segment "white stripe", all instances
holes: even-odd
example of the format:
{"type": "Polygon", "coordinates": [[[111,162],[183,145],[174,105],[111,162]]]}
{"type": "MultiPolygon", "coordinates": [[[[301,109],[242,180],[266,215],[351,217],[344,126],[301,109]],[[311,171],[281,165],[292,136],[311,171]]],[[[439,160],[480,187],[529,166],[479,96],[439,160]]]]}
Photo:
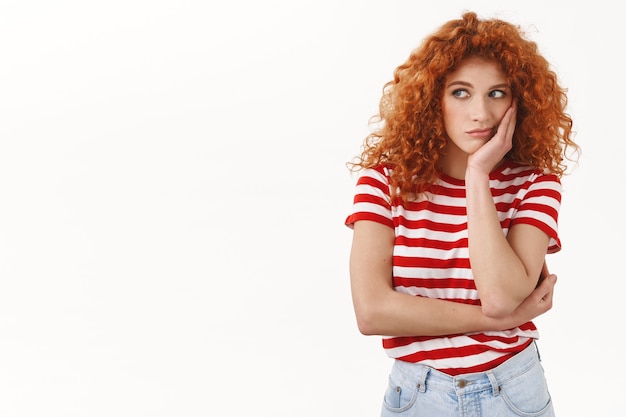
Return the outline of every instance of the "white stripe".
{"type": "Polygon", "coordinates": [[[360,202],[353,205],[353,213],[361,212],[365,212],[378,214],[390,220],[392,219],[389,210],[387,210],[382,206],[375,204],[364,202],[360,202]]]}
{"type": "Polygon", "coordinates": [[[523,211],[519,211],[515,218],[515,219],[528,218],[533,219],[545,224],[554,230],[557,230],[557,225],[553,217],[544,213],[533,211],[525,210],[523,211]]]}
{"type": "Polygon", "coordinates": [[[385,202],[389,203],[389,196],[378,188],[372,185],[368,184],[358,184],[356,188],[355,194],[359,194],[375,196],[382,198],[385,202]]]}
{"type": "Polygon", "coordinates": [[[417,277],[432,278],[443,278],[466,279],[474,279],[470,268],[428,268],[410,267],[394,266],[394,276],[405,278],[417,277]]]}
{"type": "Polygon", "coordinates": [[[452,232],[436,231],[428,229],[423,228],[415,229],[411,229],[406,227],[400,224],[397,228],[397,236],[405,236],[411,238],[427,238],[433,240],[439,240],[445,242],[454,242],[462,239],[467,238],[467,230],[462,230],[458,232],[452,232]]]}
{"type": "Polygon", "coordinates": [[[429,289],[421,287],[395,287],[396,291],[415,296],[419,295],[420,296],[437,299],[454,299],[479,300],[478,291],[474,290],[459,288],[452,289],[444,288],[439,288],[429,289]]]}
{"type": "Polygon", "coordinates": [[[469,258],[469,248],[464,248],[452,249],[452,250],[422,247],[419,248],[396,245],[394,249],[394,256],[404,256],[402,257],[414,256],[418,253],[420,257],[431,258],[440,260],[447,259],[465,259],[469,258]]]}
{"type": "Polygon", "coordinates": [[[538,197],[531,197],[527,198],[524,200],[524,204],[529,203],[540,205],[547,206],[554,208],[558,210],[560,208],[560,204],[559,201],[554,198],[546,196],[541,197],[537,196],[538,197]]]}
{"type": "Polygon", "coordinates": [[[464,368],[476,366],[478,364],[483,364],[497,359],[507,354],[493,351],[487,351],[480,354],[469,356],[464,358],[456,357],[434,360],[429,360],[422,362],[422,364],[436,369],[457,368],[464,368]]]}
{"type": "Polygon", "coordinates": [[[433,212],[427,209],[418,211],[408,211],[400,208],[396,211],[396,215],[401,216],[410,221],[427,220],[433,221],[437,223],[441,223],[451,225],[456,225],[463,224],[467,222],[467,215],[461,215],[438,213],[433,212]]]}

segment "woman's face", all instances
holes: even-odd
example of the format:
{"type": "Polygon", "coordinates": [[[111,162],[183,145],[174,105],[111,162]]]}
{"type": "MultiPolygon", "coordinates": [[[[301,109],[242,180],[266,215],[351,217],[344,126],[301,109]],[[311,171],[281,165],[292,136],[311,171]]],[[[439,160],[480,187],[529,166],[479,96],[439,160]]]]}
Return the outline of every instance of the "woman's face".
{"type": "Polygon", "coordinates": [[[446,77],[442,103],[444,127],[449,138],[447,146],[447,155],[472,154],[493,137],[503,116],[512,103],[511,89],[506,77],[498,63],[477,57],[470,57],[461,62],[457,69],[446,77]]]}

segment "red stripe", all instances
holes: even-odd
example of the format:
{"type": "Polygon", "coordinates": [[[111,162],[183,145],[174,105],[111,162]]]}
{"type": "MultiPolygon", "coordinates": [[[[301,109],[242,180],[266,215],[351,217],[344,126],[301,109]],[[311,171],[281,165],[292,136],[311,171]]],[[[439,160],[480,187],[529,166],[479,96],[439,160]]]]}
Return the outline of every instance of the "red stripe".
{"type": "Polygon", "coordinates": [[[533,211],[545,213],[551,217],[556,221],[558,218],[558,210],[551,206],[541,204],[533,203],[523,203],[519,209],[519,211],[533,211]]]}
{"type": "Polygon", "coordinates": [[[437,360],[458,357],[465,357],[475,355],[493,350],[493,348],[483,345],[476,344],[460,347],[446,348],[427,351],[420,351],[398,358],[398,359],[409,362],[421,362],[429,360],[437,360]]]}
{"type": "Polygon", "coordinates": [[[428,190],[434,194],[436,194],[454,198],[466,198],[466,192],[464,188],[450,188],[443,185],[435,184],[437,185],[432,185],[428,190]]]}
{"type": "Polygon", "coordinates": [[[392,220],[388,218],[375,213],[365,212],[356,212],[347,217],[345,224],[350,225],[354,224],[356,221],[365,220],[373,221],[393,228],[394,226],[392,220]]]}
{"type": "Polygon", "coordinates": [[[527,193],[526,198],[533,198],[537,197],[539,198],[548,197],[552,198],[560,203],[561,201],[561,194],[557,191],[553,189],[544,188],[541,188],[537,189],[531,190],[527,193]]]}
{"type": "Polygon", "coordinates": [[[518,326],[518,328],[524,331],[536,331],[537,329],[537,328],[533,322],[531,321],[528,322],[520,326],[518,326]]]}
{"type": "Polygon", "coordinates": [[[375,178],[367,176],[362,176],[358,179],[357,184],[360,185],[365,185],[373,187],[379,189],[383,194],[388,195],[389,195],[389,186],[375,178]]]}
{"type": "Polygon", "coordinates": [[[458,268],[469,269],[471,265],[468,258],[439,259],[416,257],[410,257],[394,256],[393,261],[394,266],[420,268],[440,268],[444,269],[453,268],[458,268]]]}
{"type": "Polygon", "coordinates": [[[527,181],[521,184],[514,184],[501,188],[491,188],[493,197],[498,197],[506,194],[517,195],[520,190],[525,190],[529,188],[532,184],[531,182],[527,181]]]}
{"type": "Polygon", "coordinates": [[[369,203],[378,205],[383,207],[389,211],[390,207],[388,203],[382,198],[374,195],[368,194],[356,194],[354,198],[354,203],[369,203]]]}
{"type": "Polygon", "coordinates": [[[520,205],[521,201],[521,199],[517,198],[510,202],[501,202],[495,203],[496,210],[501,213],[506,213],[512,208],[516,208],[520,205]]]}
{"type": "Polygon", "coordinates": [[[532,343],[532,338],[529,342],[519,347],[516,347],[511,349],[501,350],[501,352],[507,352],[507,354],[501,357],[483,364],[477,365],[472,367],[460,368],[451,368],[437,369],[440,371],[449,375],[454,376],[464,374],[480,372],[486,372],[500,365],[517,354],[525,349],[532,343]]]}
{"type": "Polygon", "coordinates": [[[547,175],[542,175],[537,178],[536,177],[535,184],[538,184],[544,182],[551,183],[555,183],[555,182],[560,184],[560,180],[558,176],[553,174],[545,174],[547,175]]]}
{"type": "Polygon", "coordinates": [[[415,248],[427,248],[445,250],[452,250],[460,248],[468,248],[468,239],[464,238],[453,241],[446,241],[423,238],[412,238],[402,235],[401,235],[396,238],[395,243],[396,246],[405,246],[415,248]]]}
{"type": "Polygon", "coordinates": [[[434,231],[451,233],[455,233],[463,231],[467,229],[467,223],[455,224],[448,224],[440,223],[429,220],[422,219],[418,220],[410,220],[398,215],[397,223],[406,227],[410,229],[427,229],[430,231],[434,231]]]}
{"type": "Polygon", "coordinates": [[[395,276],[393,279],[394,286],[399,287],[415,287],[431,289],[467,289],[474,290],[476,289],[474,281],[470,279],[442,278],[404,278],[395,276]]]}
{"type": "Polygon", "coordinates": [[[496,336],[481,334],[474,334],[468,336],[480,343],[487,343],[492,341],[496,341],[508,344],[514,344],[518,342],[519,338],[518,336],[508,337],[500,336],[496,336]]]}
{"type": "Polygon", "coordinates": [[[405,209],[408,211],[426,211],[434,213],[464,216],[467,214],[465,205],[451,206],[450,205],[436,204],[430,201],[421,201],[417,202],[410,202],[406,204],[405,209]]]}

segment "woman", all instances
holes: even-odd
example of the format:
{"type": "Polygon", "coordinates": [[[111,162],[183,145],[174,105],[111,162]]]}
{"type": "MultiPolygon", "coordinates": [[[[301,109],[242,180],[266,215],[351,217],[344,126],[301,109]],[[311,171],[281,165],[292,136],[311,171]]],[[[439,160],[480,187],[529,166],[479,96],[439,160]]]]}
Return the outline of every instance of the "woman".
{"type": "Polygon", "coordinates": [[[376,124],[379,128],[367,137],[362,154],[351,166],[360,172],[352,212],[345,221],[353,230],[350,269],[352,294],[359,331],[367,335],[383,335],[383,347],[394,361],[381,415],[442,416],[554,416],[554,412],[535,342],[539,333],[531,320],[551,309],[556,276],[548,274],[544,255],[560,250],[557,222],[567,150],[579,150],[572,138],[572,120],[565,112],[567,98],[548,62],[539,54],[536,44],[524,38],[519,28],[501,20],[480,20],[470,11],[460,19],[448,22],[424,41],[394,73],[394,79],[385,85],[376,124]]]}

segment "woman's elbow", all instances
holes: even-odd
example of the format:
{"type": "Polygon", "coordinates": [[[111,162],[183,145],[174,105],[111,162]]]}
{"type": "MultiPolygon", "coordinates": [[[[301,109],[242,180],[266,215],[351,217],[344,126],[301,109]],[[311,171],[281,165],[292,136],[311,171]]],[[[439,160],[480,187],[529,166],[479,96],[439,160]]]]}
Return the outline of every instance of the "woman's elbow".
{"type": "Polygon", "coordinates": [[[360,333],[367,336],[376,335],[380,335],[379,322],[379,316],[376,312],[376,309],[371,306],[355,306],[355,313],[357,326],[360,333]]]}
{"type": "Polygon", "coordinates": [[[500,299],[494,299],[490,300],[488,299],[486,300],[481,300],[481,307],[483,315],[488,318],[495,319],[500,319],[504,318],[508,316],[517,308],[517,304],[508,300],[500,299]]]}

